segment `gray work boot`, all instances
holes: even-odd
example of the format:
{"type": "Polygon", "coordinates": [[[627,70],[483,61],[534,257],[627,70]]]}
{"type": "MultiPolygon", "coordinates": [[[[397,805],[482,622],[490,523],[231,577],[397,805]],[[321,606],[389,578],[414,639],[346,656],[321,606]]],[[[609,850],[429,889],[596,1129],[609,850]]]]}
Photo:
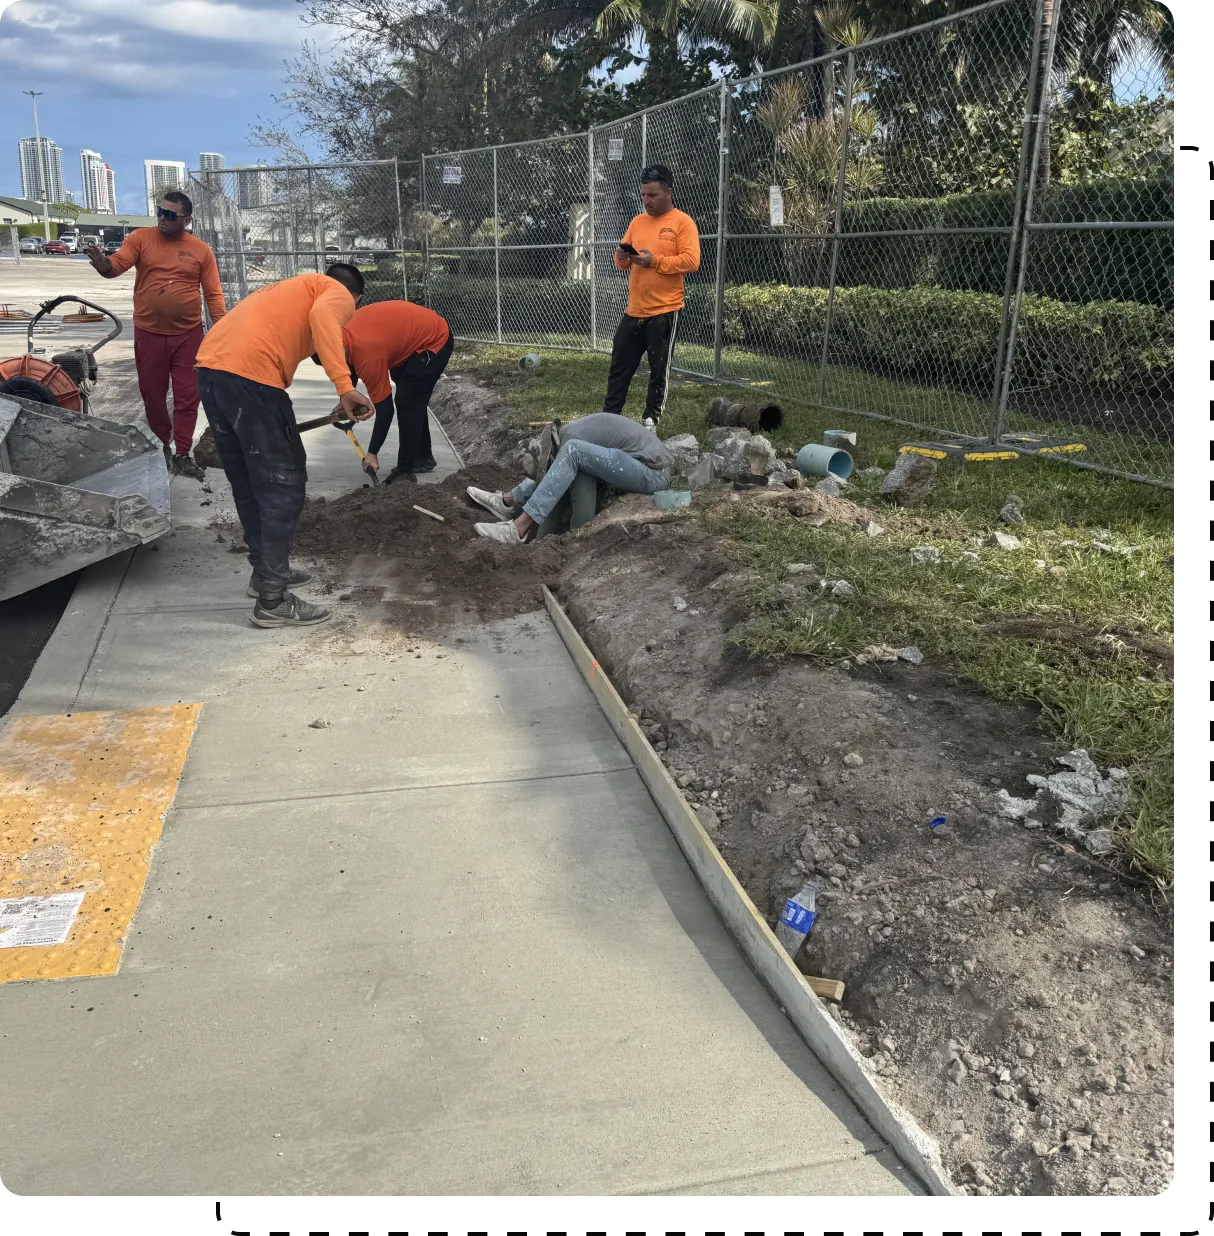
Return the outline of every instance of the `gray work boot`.
{"type": "MultiPolygon", "coordinates": [[[[312,575],[304,570],[292,569],[288,581],[288,586],[297,586],[307,583],[312,579],[312,575]]],[[[250,576],[247,588],[247,595],[253,598],[258,598],[260,594],[258,584],[259,578],[255,570],[250,576]]]]}
{"type": "Polygon", "coordinates": [[[259,600],[254,609],[251,620],[254,626],[263,628],[316,625],[328,621],[332,615],[332,611],[323,607],[308,602],[288,591],[277,605],[273,607],[264,606],[259,600]]]}

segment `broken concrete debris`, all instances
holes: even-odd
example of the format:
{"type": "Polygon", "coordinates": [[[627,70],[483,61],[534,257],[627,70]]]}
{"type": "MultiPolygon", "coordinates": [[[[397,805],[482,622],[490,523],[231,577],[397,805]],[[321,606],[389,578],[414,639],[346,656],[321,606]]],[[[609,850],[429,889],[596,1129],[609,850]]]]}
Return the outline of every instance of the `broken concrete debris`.
{"type": "Polygon", "coordinates": [[[933,486],[937,471],[936,462],[921,455],[901,452],[892,471],[882,479],[881,493],[902,507],[912,507],[920,505],[933,486]]]}
{"type": "Polygon", "coordinates": [[[846,483],[841,478],[832,475],[824,478],[815,485],[815,492],[830,497],[842,497],[843,487],[846,483]]]}
{"type": "Polygon", "coordinates": [[[1007,499],[1005,504],[999,512],[999,518],[1004,522],[1010,524],[1024,523],[1023,500],[1019,496],[1012,494],[1007,499]]]}
{"type": "Polygon", "coordinates": [[[934,546],[926,545],[912,548],[909,552],[912,563],[918,565],[939,563],[941,559],[940,550],[934,546]]]}
{"type": "Polygon", "coordinates": [[[984,543],[989,547],[999,548],[1008,551],[1020,550],[1023,546],[1021,540],[1013,535],[1000,530],[996,530],[990,534],[984,543]]]}
{"type": "Polygon", "coordinates": [[[1096,855],[1111,853],[1113,846],[1111,828],[1097,826],[1129,803],[1128,773],[1122,768],[1111,768],[1105,777],[1084,749],[1075,749],[1056,759],[1068,770],[1044,776],[1030,774],[1025,779],[1038,790],[1033,798],[1017,798],[1001,788],[990,800],[989,809],[1005,818],[1021,820],[1029,827],[1049,826],[1060,831],[1096,855]]]}

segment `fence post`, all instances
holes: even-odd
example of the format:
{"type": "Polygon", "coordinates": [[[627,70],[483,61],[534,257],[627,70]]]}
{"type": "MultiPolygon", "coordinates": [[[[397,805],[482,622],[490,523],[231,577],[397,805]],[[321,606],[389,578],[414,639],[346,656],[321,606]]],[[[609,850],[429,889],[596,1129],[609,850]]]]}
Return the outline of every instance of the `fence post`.
{"type": "Polygon", "coordinates": [[[313,264],[317,273],[323,273],[325,252],[324,237],[319,228],[319,220],[316,212],[313,185],[313,172],[309,166],[307,174],[308,209],[310,224],[309,230],[312,240],[312,244],[315,251],[313,264]]]}
{"type": "Polygon", "coordinates": [[[422,261],[423,299],[426,306],[431,307],[430,230],[426,194],[426,157],[423,153],[420,158],[419,177],[419,197],[421,208],[422,238],[422,261]]]}
{"type": "Polygon", "coordinates": [[[1009,238],[1002,311],[993,376],[990,417],[987,436],[990,443],[998,441],[1002,431],[1000,407],[1016,274],[1016,262],[1024,237],[1025,198],[1024,194],[1030,156],[1033,146],[1038,100],[1038,79],[1039,57],[1037,52],[1040,45],[1046,0],[1037,0],[1023,120],[1021,148],[1015,189],[1012,228],[1009,238]]]}
{"type": "Polygon", "coordinates": [[[847,59],[843,128],[836,196],[828,295],[820,364],[819,393],[819,405],[826,405],[827,361],[835,298],[837,273],[841,241],[839,237],[842,224],[843,206],[850,137],[850,124],[854,78],[854,53],[849,51],[847,59]]]}
{"type": "Polygon", "coordinates": [[[721,378],[723,339],[723,305],[727,251],[726,238],[729,204],[729,143],[731,132],[731,115],[732,87],[728,79],[723,78],[721,84],[719,143],[717,236],[716,249],[716,282],[714,304],[714,351],[713,374],[716,379],[721,378]]]}
{"type": "Polygon", "coordinates": [[[499,344],[503,342],[501,303],[500,258],[499,196],[498,183],[498,147],[494,146],[492,151],[493,179],[494,256],[496,319],[496,339],[499,344]]]}
{"type": "Polygon", "coordinates": [[[397,235],[401,266],[402,292],[403,299],[408,300],[408,285],[406,265],[405,242],[405,237],[399,176],[399,157],[394,157],[392,162],[396,194],[396,201],[398,230],[397,235]]]}
{"type": "Polygon", "coordinates": [[[1033,145],[1022,215],[1022,237],[1019,256],[1019,266],[998,404],[994,418],[992,441],[997,441],[1005,431],[1006,415],[1012,377],[1030,245],[1030,230],[1043,138],[1050,121],[1052,67],[1055,50],[1061,0],[1042,0],[1042,27],[1039,31],[1039,41],[1034,47],[1034,62],[1040,64],[1038,75],[1038,100],[1034,126],[1033,145]]]}
{"type": "Polygon", "coordinates": [[[647,162],[647,132],[648,110],[642,112],[641,119],[641,167],[643,170],[647,162]]]}
{"type": "Polygon", "coordinates": [[[587,133],[589,234],[591,262],[590,275],[590,343],[592,352],[597,350],[597,314],[596,291],[597,255],[596,244],[596,210],[594,148],[594,131],[592,127],[587,133]]]}

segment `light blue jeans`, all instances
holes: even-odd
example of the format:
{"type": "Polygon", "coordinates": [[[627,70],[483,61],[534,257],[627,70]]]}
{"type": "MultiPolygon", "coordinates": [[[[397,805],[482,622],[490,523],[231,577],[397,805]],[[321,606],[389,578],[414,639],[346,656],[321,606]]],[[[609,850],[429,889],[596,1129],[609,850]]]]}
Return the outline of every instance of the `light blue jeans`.
{"type": "Polygon", "coordinates": [[[620,491],[647,494],[651,494],[668,487],[670,482],[669,470],[655,470],[620,449],[601,447],[585,441],[572,440],[561,446],[541,481],[523,480],[510,495],[537,524],[543,522],[568,490],[579,472],[586,473],[620,491]]]}

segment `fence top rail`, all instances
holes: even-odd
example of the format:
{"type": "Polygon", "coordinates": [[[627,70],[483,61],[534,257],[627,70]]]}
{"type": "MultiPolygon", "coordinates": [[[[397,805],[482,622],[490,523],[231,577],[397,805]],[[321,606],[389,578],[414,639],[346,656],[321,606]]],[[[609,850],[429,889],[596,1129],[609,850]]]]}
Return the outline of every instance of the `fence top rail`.
{"type": "Polygon", "coordinates": [[[581,138],[588,138],[591,131],[579,131],[566,134],[555,134],[537,138],[472,148],[436,152],[422,155],[421,162],[449,159],[465,155],[490,153],[513,148],[575,140],[581,138]]]}
{"type": "Polygon", "coordinates": [[[220,169],[191,169],[186,174],[193,178],[217,175],[221,176],[233,173],[273,172],[307,170],[341,170],[369,166],[389,166],[400,163],[417,163],[419,160],[400,160],[393,158],[368,160],[358,160],[336,163],[278,164],[267,165],[228,167],[220,169]]]}
{"type": "Polygon", "coordinates": [[[853,45],[839,48],[819,56],[746,76],[729,79],[734,87],[840,59],[925,32],[946,25],[957,25],[982,13],[1017,3],[1019,0],[985,0],[985,2],[930,21],[853,45]]]}

